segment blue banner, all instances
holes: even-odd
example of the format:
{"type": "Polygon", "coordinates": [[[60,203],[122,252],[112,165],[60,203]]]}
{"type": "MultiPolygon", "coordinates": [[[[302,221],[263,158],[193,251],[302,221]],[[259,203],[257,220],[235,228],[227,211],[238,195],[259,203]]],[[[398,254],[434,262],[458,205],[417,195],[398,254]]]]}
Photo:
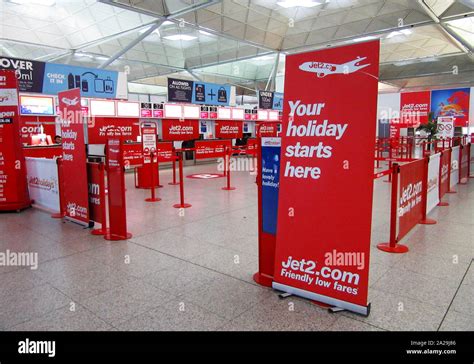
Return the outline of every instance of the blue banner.
{"type": "Polygon", "coordinates": [[[0,57],[0,69],[10,69],[16,71],[19,82],[19,91],[55,95],[59,92],[79,87],[82,97],[103,98],[127,98],[127,82],[126,77],[119,78],[119,72],[100,69],[95,69],[69,65],[48,63],[7,57],[0,57]]]}
{"type": "Polygon", "coordinates": [[[278,110],[282,111],[283,109],[283,93],[278,92],[274,92],[273,95],[273,102],[272,109],[274,110],[278,110]]]}
{"type": "Polygon", "coordinates": [[[228,85],[209,83],[194,81],[192,97],[192,103],[197,104],[201,104],[221,106],[228,106],[230,102],[231,87],[228,85]]]}
{"type": "Polygon", "coordinates": [[[56,94],[61,91],[69,89],[78,88],[81,90],[81,96],[85,97],[102,98],[116,98],[118,79],[118,72],[105,70],[93,69],[66,65],[58,64],[53,64],[47,63],[45,69],[43,84],[43,93],[48,94],[56,94]]]}
{"type": "Polygon", "coordinates": [[[262,212],[263,232],[275,235],[277,228],[278,196],[279,188],[280,166],[281,138],[262,138],[261,155],[262,156],[261,165],[262,195],[262,212]]]}

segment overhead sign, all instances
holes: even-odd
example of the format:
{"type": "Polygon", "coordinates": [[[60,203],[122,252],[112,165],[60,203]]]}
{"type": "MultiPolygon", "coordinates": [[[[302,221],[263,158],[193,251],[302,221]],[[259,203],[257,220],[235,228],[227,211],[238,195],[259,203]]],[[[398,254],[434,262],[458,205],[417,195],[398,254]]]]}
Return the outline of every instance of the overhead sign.
{"type": "Polygon", "coordinates": [[[193,81],[184,80],[171,78],[168,78],[168,102],[181,102],[190,103],[192,102],[193,88],[193,81]]]}
{"type": "Polygon", "coordinates": [[[437,122],[437,136],[444,139],[446,138],[450,138],[454,137],[454,118],[452,117],[438,117],[437,122]]]}
{"type": "Polygon", "coordinates": [[[286,60],[285,99],[283,114],[280,181],[278,203],[278,217],[273,288],[366,315],[369,309],[367,300],[372,211],[373,183],[373,151],[375,147],[375,124],[367,120],[376,120],[379,64],[379,40],[375,41],[287,56],[286,60]],[[353,105],[364,105],[364,107],[346,107],[347,99],[353,105]]]}
{"type": "Polygon", "coordinates": [[[19,91],[24,92],[40,93],[54,95],[62,91],[76,88],[80,89],[81,96],[85,97],[126,99],[128,97],[127,88],[127,78],[125,73],[101,69],[95,69],[61,64],[47,63],[22,59],[4,57],[0,57],[0,69],[15,70],[16,76],[19,81],[19,91]]]}
{"type": "Polygon", "coordinates": [[[195,81],[184,80],[172,78],[168,78],[168,102],[176,102],[225,106],[229,105],[231,100],[231,87],[228,85],[218,84],[195,81]]]}
{"type": "Polygon", "coordinates": [[[82,116],[80,90],[78,88],[70,90],[64,91],[58,93],[59,103],[59,116],[61,129],[62,147],[62,166],[64,179],[62,183],[64,187],[63,197],[66,208],[66,217],[71,220],[84,225],[89,225],[89,203],[86,160],[87,162],[84,134],[84,122],[82,116]]]}
{"type": "Polygon", "coordinates": [[[259,91],[258,96],[259,105],[259,109],[265,109],[282,110],[283,108],[283,93],[268,91],[259,91]]]}

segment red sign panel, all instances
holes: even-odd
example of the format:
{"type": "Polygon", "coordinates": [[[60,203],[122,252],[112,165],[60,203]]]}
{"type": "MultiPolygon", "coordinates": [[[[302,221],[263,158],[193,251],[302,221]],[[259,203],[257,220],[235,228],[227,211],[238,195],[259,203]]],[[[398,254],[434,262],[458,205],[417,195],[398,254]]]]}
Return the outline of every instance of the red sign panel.
{"type": "Polygon", "coordinates": [[[422,159],[420,160],[405,164],[400,166],[399,198],[398,205],[398,211],[397,215],[399,220],[398,229],[398,239],[400,239],[404,236],[417,224],[423,219],[423,197],[425,185],[423,184],[424,171],[426,164],[426,160],[422,159]]]}
{"type": "Polygon", "coordinates": [[[109,240],[120,240],[128,238],[132,236],[127,231],[126,209],[125,186],[123,159],[123,148],[122,139],[115,137],[115,133],[110,133],[114,135],[107,139],[106,148],[107,183],[108,189],[109,226],[110,232],[104,237],[109,240]]]}
{"type": "Polygon", "coordinates": [[[198,120],[183,120],[183,121],[171,119],[162,119],[162,139],[166,141],[179,141],[197,139],[199,138],[199,124],[198,120]]]}
{"type": "Polygon", "coordinates": [[[63,152],[62,157],[63,175],[64,173],[63,183],[64,189],[63,193],[64,203],[66,207],[66,217],[80,223],[87,225],[89,224],[87,171],[86,164],[86,152],[84,136],[84,127],[81,106],[81,102],[80,89],[77,88],[58,93],[59,105],[59,114],[61,128],[62,146],[63,152]]]}
{"type": "Polygon", "coordinates": [[[281,161],[275,258],[273,288],[364,314],[368,314],[367,301],[373,189],[373,151],[375,147],[375,124],[366,120],[376,120],[379,64],[379,40],[342,47],[286,56],[285,92],[282,132],[281,161]]]}
{"type": "Polygon", "coordinates": [[[252,155],[257,155],[258,147],[258,143],[257,139],[253,138],[247,140],[247,154],[252,155]]]}
{"type": "Polygon", "coordinates": [[[89,209],[90,219],[96,222],[102,223],[103,221],[102,211],[104,210],[101,205],[106,202],[101,200],[101,186],[104,182],[103,177],[103,165],[96,163],[87,163],[87,168],[89,191],[89,209]]]}
{"type": "Polygon", "coordinates": [[[220,120],[215,122],[215,134],[216,138],[230,139],[237,138],[242,138],[243,134],[243,123],[240,121],[224,121],[220,120]]]}
{"type": "Polygon", "coordinates": [[[426,124],[428,121],[428,115],[430,110],[431,92],[429,91],[424,91],[420,92],[415,92],[401,93],[401,98],[400,123],[401,127],[417,127],[421,124],[426,124]]]}
{"type": "Polygon", "coordinates": [[[107,139],[107,130],[114,128],[114,130],[119,130],[121,134],[116,136],[122,136],[124,140],[136,141],[138,136],[140,135],[139,126],[139,119],[135,118],[95,117],[93,118],[89,118],[88,125],[88,138],[89,144],[105,144],[107,139]]]}
{"type": "Polygon", "coordinates": [[[449,183],[450,167],[450,163],[451,159],[450,152],[449,150],[446,150],[441,153],[440,166],[440,177],[439,196],[440,200],[449,190],[449,183]]]}
{"type": "Polygon", "coordinates": [[[201,140],[195,142],[195,146],[196,150],[195,153],[195,158],[198,159],[215,158],[219,158],[223,157],[226,147],[231,149],[232,145],[231,140],[201,140]]]}
{"type": "Polygon", "coordinates": [[[143,160],[142,145],[137,143],[133,143],[135,144],[124,144],[123,147],[123,152],[124,164],[126,168],[138,166],[143,164],[143,160]]]}
{"type": "Polygon", "coordinates": [[[19,130],[18,99],[18,93],[17,80],[14,71],[2,71],[0,73],[0,210],[4,211],[21,209],[30,205],[30,201],[28,193],[25,165],[19,130]]]}
{"type": "Polygon", "coordinates": [[[160,142],[158,143],[157,144],[157,151],[158,161],[161,162],[169,162],[173,160],[174,158],[173,147],[173,143],[171,142],[160,142]]]}
{"type": "Polygon", "coordinates": [[[258,123],[257,126],[257,135],[263,137],[276,137],[278,133],[278,124],[274,123],[258,123]]]}

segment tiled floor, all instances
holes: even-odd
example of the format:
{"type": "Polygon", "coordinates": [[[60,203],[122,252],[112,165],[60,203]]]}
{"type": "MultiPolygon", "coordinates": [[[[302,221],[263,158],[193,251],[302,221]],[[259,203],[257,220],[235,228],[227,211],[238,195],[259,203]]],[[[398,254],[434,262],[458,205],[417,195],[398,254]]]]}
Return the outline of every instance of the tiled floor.
{"type": "MultiPolygon", "coordinates": [[[[38,210],[30,209],[18,214],[0,214],[0,251],[37,251],[39,255],[39,269],[0,267],[0,330],[474,330],[474,179],[468,186],[457,186],[458,193],[447,196],[450,206],[437,208],[431,216],[439,221],[437,225],[416,227],[403,242],[410,247],[410,252],[403,255],[383,253],[375,248],[376,244],[388,239],[389,184],[379,180],[375,184],[370,284],[371,315],[367,318],[348,313],[331,314],[308,301],[295,297],[280,300],[272,290],[258,286],[251,278],[258,266],[257,227],[257,190],[254,176],[242,171],[232,174],[232,183],[238,188],[233,191],[223,191],[224,179],[185,179],[186,200],[194,205],[182,215],[171,206],[179,201],[179,187],[166,184],[171,180],[171,170],[161,172],[162,188],[156,191],[162,201],[155,203],[143,202],[150,192],[134,189],[132,175],[127,176],[127,208],[131,240],[122,242],[108,242],[71,223],[63,223],[38,210]]],[[[186,167],[185,174],[215,172],[215,165],[186,167]]]]}

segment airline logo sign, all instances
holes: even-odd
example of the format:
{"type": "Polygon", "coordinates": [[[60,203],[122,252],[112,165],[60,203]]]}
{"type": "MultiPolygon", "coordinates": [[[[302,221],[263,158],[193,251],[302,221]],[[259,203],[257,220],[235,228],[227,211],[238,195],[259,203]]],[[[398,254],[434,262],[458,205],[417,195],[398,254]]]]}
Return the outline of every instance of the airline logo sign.
{"type": "Polygon", "coordinates": [[[375,147],[375,124],[366,121],[376,119],[378,85],[379,41],[376,41],[287,56],[281,141],[280,174],[273,288],[363,314],[368,314],[367,294],[372,212],[373,172],[373,151],[375,147]],[[364,109],[347,107],[348,100],[353,105],[364,105],[364,109]],[[308,79],[307,72],[317,73],[317,78],[308,79]]]}
{"type": "Polygon", "coordinates": [[[299,67],[300,70],[313,73],[316,73],[317,77],[321,78],[333,74],[343,74],[347,75],[355,72],[366,67],[370,66],[370,64],[359,64],[368,57],[358,57],[351,61],[341,64],[336,64],[317,61],[303,62],[299,67]]]}

